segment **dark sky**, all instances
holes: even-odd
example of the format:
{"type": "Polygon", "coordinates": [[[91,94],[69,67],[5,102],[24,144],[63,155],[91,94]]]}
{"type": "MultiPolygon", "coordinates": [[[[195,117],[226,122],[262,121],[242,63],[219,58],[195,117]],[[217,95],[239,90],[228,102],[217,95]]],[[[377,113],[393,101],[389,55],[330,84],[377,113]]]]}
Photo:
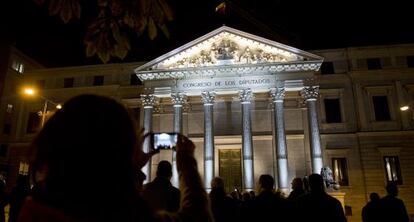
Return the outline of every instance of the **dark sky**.
{"type": "MultiPolygon", "coordinates": [[[[221,2],[218,0],[167,0],[175,12],[175,19],[168,24],[171,36],[168,40],[161,34],[153,41],[149,40],[146,34],[139,37],[131,34],[132,49],[124,61],[113,59],[109,62],[133,62],[153,59],[211,31],[225,24],[231,27],[299,48],[304,50],[401,43],[414,43],[413,25],[414,16],[410,15],[408,1],[399,0],[389,1],[385,0],[380,1],[352,0],[345,1],[337,0],[324,1],[312,0],[297,1],[293,0],[232,0],[224,17],[216,13],[214,9],[221,2]]],[[[6,22],[6,35],[12,44],[25,53],[46,66],[52,67],[94,64],[100,64],[98,57],[85,58],[83,39],[87,25],[96,14],[96,9],[91,7],[96,0],[79,0],[89,4],[84,6],[80,20],[75,20],[66,25],[56,16],[48,16],[47,7],[37,5],[31,0],[9,0],[11,5],[1,10],[6,22]]]]}

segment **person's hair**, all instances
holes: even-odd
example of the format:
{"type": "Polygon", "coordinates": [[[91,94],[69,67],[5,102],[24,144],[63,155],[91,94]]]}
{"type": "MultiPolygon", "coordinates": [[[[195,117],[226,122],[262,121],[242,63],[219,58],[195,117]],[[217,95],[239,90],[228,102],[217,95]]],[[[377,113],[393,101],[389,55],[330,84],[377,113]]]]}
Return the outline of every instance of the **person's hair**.
{"type": "Polygon", "coordinates": [[[397,183],[392,182],[388,182],[386,186],[386,190],[388,194],[395,196],[399,195],[398,194],[398,188],[396,184],[397,183]]]}
{"type": "Polygon", "coordinates": [[[115,214],[126,211],[131,208],[136,196],[134,171],[132,158],[137,145],[136,130],[128,112],[123,105],[110,98],[96,95],[81,95],[68,100],[46,123],[32,143],[32,147],[34,152],[33,173],[47,169],[46,176],[37,200],[78,218],[96,217],[106,217],[101,214],[115,214]]]}
{"type": "Polygon", "coordinates": [[[165,160],[158,162],[157,172],[156,170],[156,175],[159,177],[163,177],[168,178],[172,176],[172,167],[171,163],[165,160]]]}
{"type": "Polygon", "coordinates": [[[370,200],[372,201],[376,201],[380,200],[380,197],[378,193],[374,192],[370,194],[370,200]]]}
{"type": "Polygon", "coordinates": [[[301,190],[305,189],[302,187],[304,186],[303,182],[301,178],[300,178],[297,177],[293,179],[292,184],[292,189],[296,190],[297,189],[301,190]]]}
{"type": "Polygon", "coordinates": [[[309,185],[311,192],[324,192],[324,182],[322,176],[319,174],[312,174],[308,177],[309,183],[309,185]]]}
{"type": "Polygon", "coordinates": [[[273,177],[267,174],[263,175],[262,174],[259,178],[259,183],[262,189],[271,190],[272,190],[274,185],[274,181],[273,177]]]}
{"type": "Polygon", "coordinates": [[[224,191],[224,181],[223,179],[219,177],[216,177],[212,179],[211,184],[211,188],[214,189],[223,189],[224,191]]]}

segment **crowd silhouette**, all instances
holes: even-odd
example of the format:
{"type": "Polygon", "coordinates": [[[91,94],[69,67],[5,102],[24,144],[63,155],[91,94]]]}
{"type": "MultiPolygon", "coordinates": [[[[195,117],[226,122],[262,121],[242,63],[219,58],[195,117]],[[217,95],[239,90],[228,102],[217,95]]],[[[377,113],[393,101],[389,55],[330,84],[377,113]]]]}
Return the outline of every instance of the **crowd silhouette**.
{"type": "Polygon", "coordinates": [[[386,186],[387,195],[382,198],[376,193],[370,193],[370,201],[363,207],[362,212],[362,218],[363,222],[385,221],[400,222],[408,222],[409,219],[405,205],[401,199],[397,198],[398,194],[398,188],[396,184],[392,182],[388,182],[386,186]]]}
{"type": "MultiPolygon", "coordinates": [[[[9,222],[48,222],[61,221],[65,222],[116,221],[198,222],[267,221],[297,221],[340,222],[347,221],[341,203],[326,192],[323,177],[318,174],[312,174],[307,177],[292,179],[292,190],[288,196],[274,189],[275,183],[273,176],[264,174],[259,177],[257,194],[253,191],[245,191],[241,193],[238,189],[226,194],[224,180],[218,176],[211,181],[211,190],[209,194],[204,189],[194,156],[195,147],[192,141],[179,134],[176,149],[177,168],[180,180],[180,189],[173,187],[170,181],[172,174],[172,167],[169,161],[159,161],[155,180],[143,186],[145,177],[141,169],[156,152],[144,153],[142,147],[145,136],[140,130],[138,136],[132,119],[124,106],[111,98],[93,95],[81,95],[71,99],[51,117],[31,144],[31,182],[33,187],[29,190],[29,177],[19,176],[16,185],[8,197],[4,190],[5,184],[0,180],[0,210],[4,210],[4,204],[10,204],[9,222]]],[[[381,199],[377,193],[370,194],[370,200],[362,210],[362,222],[382,221],[409,222],[408,216],[403,201],[397,198],[399,188],[393,183],[388,183],[386,189],[388,194],[381,199]]],[[[5,221],[4,212],[0,212],[0,222],[5,221]]]]}

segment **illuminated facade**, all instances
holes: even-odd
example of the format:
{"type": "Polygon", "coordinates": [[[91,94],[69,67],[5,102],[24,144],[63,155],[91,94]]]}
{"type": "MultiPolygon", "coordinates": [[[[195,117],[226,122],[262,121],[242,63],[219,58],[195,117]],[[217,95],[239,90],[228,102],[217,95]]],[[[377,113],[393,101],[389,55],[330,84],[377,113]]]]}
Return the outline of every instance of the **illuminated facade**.
{"type": "MultiPolygon", "coordinates": [[[[275,176],[277,188],[289,192],[291,180],[295,177],[303,177],[319,170],[323,166],[330,166],[345,195],[345,204],[349,221],[360,221],[361,210],[371,192],[378,192],[382,197],[385,193],[384,184],[390,180],[400,183],[400,196],[405,202],[409,213],[414,213],[414,197],[410,188],[414,186],[414,125],[412,107],[404,113],[398,107],[412,103],[414,96],[414,44],[321,50],[307,52],[224,26],[148,63],[114,64],[34,70],[25,72],[18,82],[13,83],[16,87],[24,83],[38,86],[43,96],[60,103],[73,96],[85,93],[92,93],[114,97],[131,109],[139,124],[148,131],[161,132],[180,132],[190,137],[196,145],[195,155],[198,161],[198,167],[208,190],[210,179],[216,176],[224,177],[228,191],[235,186],[246,189],[255,189],[258,177],[263,173],[275,176]]],[[[7,110],[7,104],[13,104],[11,128],[10,134],[1,136],[3,144],[7,144],[8,150],[2,161],[9,166],[9,176],[18,174],[19,163],[24,159],[23,152],[34,135],[36,122],[33,114],[42,109],[43,101],[39,99],[7,98],[3,96],[0,113],[3,117],[7,110]]],[[[143,170],[153,179],[159,160],[175,161],[172,151],[160,151],[143,170]]],[[[148,150],[148,142],[143,147],[148,150]]]]}

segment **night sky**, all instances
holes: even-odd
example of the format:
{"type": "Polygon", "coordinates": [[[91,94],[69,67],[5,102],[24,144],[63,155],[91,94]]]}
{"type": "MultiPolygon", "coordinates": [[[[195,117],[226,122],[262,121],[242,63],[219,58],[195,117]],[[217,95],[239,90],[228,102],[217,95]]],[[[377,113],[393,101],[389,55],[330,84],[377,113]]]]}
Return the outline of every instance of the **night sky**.
{"type": "MultiPolygon", "coordinates": [[[[225,16],[215,13],[215,7],[222,1],[216,0],[167,0],[173,8],[175,17],[168,25],[171,36],[168,40],[161,34],[152,42],[145,34],[139,37],[131,34],[132,49],[123,61],[112,59],[110,63],[145,61],[153,59],[217,28],[224,24],[231,27],[305,50],[402,43],[414,43],[413,25],[414,17],[410,12],[409,1],[398,0],[385,2],[357,0],[341,1],[318,1],[309,0],[305,1],[285,0],[232,0],[231,4],[227,7],[225,16]]],[[[65,25],[57,16],[48,16],[47,7],[37,5],[31,0],[10,0],[9,5],[2,8],[2,21],[6,21],[5,35],[10,43],[20,50],[41,63],[49,67],[95,64],[101,63],[97,57],[86,58],[84,50],[83,38],[87,25],[96,14],[97,10],[92,7],[95,0],[81,0],[84,5],[80,20],[74,20],[65,25]]]]}

